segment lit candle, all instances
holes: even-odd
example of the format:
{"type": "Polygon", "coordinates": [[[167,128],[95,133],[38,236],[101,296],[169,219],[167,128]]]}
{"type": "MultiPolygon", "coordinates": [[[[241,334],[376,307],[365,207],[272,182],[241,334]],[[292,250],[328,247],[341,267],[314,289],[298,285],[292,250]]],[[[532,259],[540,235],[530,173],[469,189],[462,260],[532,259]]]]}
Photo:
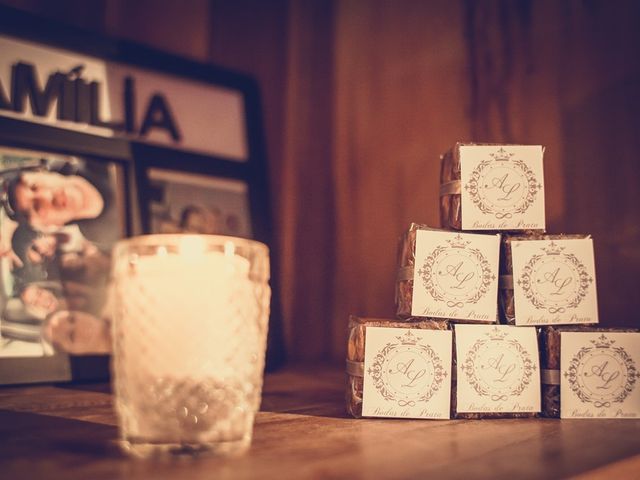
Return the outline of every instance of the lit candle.
{"type": "Polygon", "coordinates": [[[248,259],[238,254],[233,241],[222,242],[215,252],[208,248],[208,237],[182,236],[172,245],[158,245],[152,254],[130,252],[126,260],[116,264],[116,318],[114,324],[114,344],[116,391],[127,400],[119,404],[119,408],[134,437],[152,438],[178,436],[178,443],[217,441],[221,438],[226,442],[246,435],[247,423],[252,424],[254,411],[258,408],[266,341],[269,291],[266,281],[256,282],[250,275],[251,265],[248,259]]]}

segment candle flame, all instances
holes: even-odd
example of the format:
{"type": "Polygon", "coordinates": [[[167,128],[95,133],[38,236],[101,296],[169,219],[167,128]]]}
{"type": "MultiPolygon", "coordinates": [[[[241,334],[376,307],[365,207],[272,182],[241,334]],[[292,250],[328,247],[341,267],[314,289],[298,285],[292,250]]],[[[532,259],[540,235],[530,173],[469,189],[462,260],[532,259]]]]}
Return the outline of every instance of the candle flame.
{"type": "Polygon", "coordinates": [[[206,243],[204,238],[196,236],[186,236],[180,239],[179,253],[183,258],[192,259],[200,257],[200,259],[206,250],[206,243]]]}
{"type": "Polygon", "coordinates": [[[224,252],[225,256],[230,257],[232,257],[235,253],[235,244],[231,241],[226,241],[224,245],[224,252]]]}

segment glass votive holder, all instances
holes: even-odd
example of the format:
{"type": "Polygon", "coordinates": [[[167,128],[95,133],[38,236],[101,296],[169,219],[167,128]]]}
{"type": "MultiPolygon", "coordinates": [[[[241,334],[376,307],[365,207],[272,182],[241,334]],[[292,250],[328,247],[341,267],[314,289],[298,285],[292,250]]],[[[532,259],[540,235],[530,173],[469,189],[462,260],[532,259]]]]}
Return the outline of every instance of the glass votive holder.
{"type": "Polygon", "coordinates": [[[226,236],[177,234],[140,236],[121,241],[115,247],[113,257],[114,306],[112,331],[113,343],[112,369],[116,407],[122,447],[130,454],[143,457],[166,453],[192,453],[237,454],[247,449],[251,443],[254,417],[259,407],[262,388],[270,300],[268,248],[259,242],[226,236]]]}

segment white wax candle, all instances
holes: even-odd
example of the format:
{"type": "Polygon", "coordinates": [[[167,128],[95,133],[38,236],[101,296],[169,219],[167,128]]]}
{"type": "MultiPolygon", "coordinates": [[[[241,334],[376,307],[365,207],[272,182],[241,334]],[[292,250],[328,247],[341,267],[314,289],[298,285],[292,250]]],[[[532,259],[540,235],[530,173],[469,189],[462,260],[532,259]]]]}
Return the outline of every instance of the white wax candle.
{"type": "Polygon", "coordinates": [[[233,243],[224,252],[207,252],[197,238],[187,238],[177,253],[159,249],[156,255],[133,258],[127,271],[117,272],[120,331],[120,350],[127,353],[127,368],[132,375],[139,371],[141,376],[149,373],[160,376],[199,378],[229,378],[245,372],[261,341],[265,330],[256,319],[259,315],[254,282],[249,279],[249,261],[233,253],[233,243]]]}

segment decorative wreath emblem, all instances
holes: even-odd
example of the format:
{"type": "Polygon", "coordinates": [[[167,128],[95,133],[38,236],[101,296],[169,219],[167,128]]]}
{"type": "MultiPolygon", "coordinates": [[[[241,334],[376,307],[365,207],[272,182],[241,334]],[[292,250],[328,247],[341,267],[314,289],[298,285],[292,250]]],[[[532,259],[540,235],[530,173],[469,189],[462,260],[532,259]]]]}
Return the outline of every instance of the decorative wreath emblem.
{"type": "Polygon", "coordinates": [[[515,339],[508,339],[509,334],[495,327],[484,335],[488,337],[477,340],[469,351],[461,367],[469,383],[480,396],[488,397],[493,401],[506,401],[509,397],[518,396],[524,391],[531,382],[536,367],[528,351],[515,339]]]}
{"type": "Polygon", "coordinates": [[[397,342],[388,344],[376,355],[373,363],[367,372],[373,380],[375,387],[386,401],[396,401],[400,407],[413,407],[419,402],[426,402],[440,389],[447,374],[442,362],[431,346],[420,343],[417,337],[408,330],[406,334],[396,337],[397,342]]]}
{"type": "Polygon", "coordinates": [[[568,309],[576,308],[587,295],[593,280],[586,267],[573,253],[563,253],[564,248],[552,241],[548,246],[541,249],[544,253],[532,256],[525,266],[518,280],[518,284],[521,288],[525,297],[538,309],[548,310],[550,314],[563,313],[568,309]]]}
{"type": "Polygon", "coordinates": [[[423,265],[418,271],[424,287],[435,300],[446,302],[447,306],[453,308],[462,308],[465,303],[477,303],[486,293],[492,283],[496,278],[489,262],[478,248],[468,248],[469,241],[465,241],[459,233],[453,240],[447,240],[445,244],[437,246],[425,260],[423,265]]]}
{"type": "Polygon", "coordinates": [[[591,340],[591,346],[582,347],[573,357],[564,375],[567,380],[571,390],[584,403],[593,403],[596,408],[609,407],[614,403],[622,403],[633,390],[640,375],[633,360],[623,347],[614,347],[615,340],[610,340],[603,333],[597,340],[591,340]]]}
{"type": "Polygon", "coordinates": [[[467,191],[471,200],[482,213],[493,215],[498,219],[511,218],[515,215],[524,213],[533,204],[538,193],[543,188],[535,174],[524,161],[510,158],[514,155],[501,148],[494,154],[490,154],[491,159],[480,162],[472,172],[469,180],[464,187],[467,191]]]}

